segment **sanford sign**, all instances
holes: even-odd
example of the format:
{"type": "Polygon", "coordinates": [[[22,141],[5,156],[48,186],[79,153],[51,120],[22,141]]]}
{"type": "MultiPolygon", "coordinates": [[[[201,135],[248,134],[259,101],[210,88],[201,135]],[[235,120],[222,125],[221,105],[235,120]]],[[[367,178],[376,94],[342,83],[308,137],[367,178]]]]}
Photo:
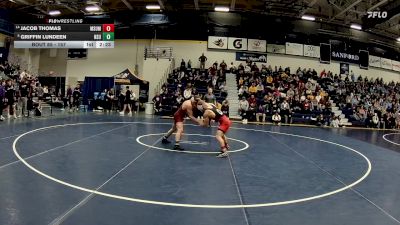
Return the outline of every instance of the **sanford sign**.
{"type": "Polygon", "coordinates": [[[332,56],[332,60],[341,61],[345,62],[354,63],[358,64],[359,62],[359,56],[356,54],[352,54],[344,52],[332,51],[331,56],[332,56]]]}

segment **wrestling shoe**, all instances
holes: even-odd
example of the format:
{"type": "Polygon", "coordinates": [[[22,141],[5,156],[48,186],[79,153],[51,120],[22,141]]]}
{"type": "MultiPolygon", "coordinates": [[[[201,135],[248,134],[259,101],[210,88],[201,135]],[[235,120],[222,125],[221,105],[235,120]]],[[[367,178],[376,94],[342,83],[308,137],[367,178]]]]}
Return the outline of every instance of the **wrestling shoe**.
{"type": "Polygon", "coordinates": [[[175,145],[173,149],[173,150],[177,150],[182,151],[185,149],[179,146],[181,145],[175,145]]]}
{"type": "Polygon", "coordinates": [[[165,138],[162,139],[162,144],[168,144],[172,142],[165,138]]]}
{"type": "Polygon", "coordinates": [[[216,157],[219,158],[226,158],[228,156],[228,152],[223,152],[219,153],[216,157]]]}

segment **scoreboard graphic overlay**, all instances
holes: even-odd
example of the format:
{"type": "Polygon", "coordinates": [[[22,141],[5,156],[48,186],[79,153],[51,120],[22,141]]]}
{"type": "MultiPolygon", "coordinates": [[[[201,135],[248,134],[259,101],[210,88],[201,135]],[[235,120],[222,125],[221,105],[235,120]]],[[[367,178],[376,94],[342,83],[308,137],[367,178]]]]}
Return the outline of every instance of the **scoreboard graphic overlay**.
{"type": "Polygon", "coordinates": [[[73,48],[77,49],[82,48],[114,48],[114,21],[110,20],[96,19],[97,20],[89,19],[46,19],[43,23],[37,24],[16,24],[14,36],[15,37],[14,44],[14,48],[73,48]]]}

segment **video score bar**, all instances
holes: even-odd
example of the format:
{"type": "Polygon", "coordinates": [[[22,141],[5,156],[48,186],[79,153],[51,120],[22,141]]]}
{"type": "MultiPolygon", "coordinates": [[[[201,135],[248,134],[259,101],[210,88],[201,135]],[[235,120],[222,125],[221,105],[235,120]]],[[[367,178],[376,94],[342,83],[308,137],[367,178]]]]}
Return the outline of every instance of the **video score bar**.
{"type": "Polygon", "coordinates": [[[15,25],[14,39],[14,47],[17,48],[114,48],[114,21],[101,19],[97,20],[91,19],[77,19],[47,19],[42,23],[24,23],[15,25]]]}

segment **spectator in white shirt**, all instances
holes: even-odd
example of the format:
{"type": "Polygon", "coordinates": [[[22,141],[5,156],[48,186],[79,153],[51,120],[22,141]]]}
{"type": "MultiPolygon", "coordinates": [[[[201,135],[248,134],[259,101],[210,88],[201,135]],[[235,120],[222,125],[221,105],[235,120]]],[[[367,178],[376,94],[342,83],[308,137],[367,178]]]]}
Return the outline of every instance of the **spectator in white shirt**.
{"type": "Polygon", "coordinates": [[[243,120],[246,119],[247,119],[247,112],[249,108],[249,103],[245,97],[242,97],[242,98],[239,103],[239,115],[241,115],[243,120]]]}
{"type": "Polygon", "coordinates": [[[279,125],[280,127],[281,123],[281,117],[277,111],[275,111],[275,113],[272,117],[272,121],[274,125],[279,125]]]}
{"type": "Polygon", "coordinates": [[[375,128],[380,128],[380,123],[379,118],[377,114],[378,113],[374,113],[374,116],[372,118],[372,126],[375,128]]]}

